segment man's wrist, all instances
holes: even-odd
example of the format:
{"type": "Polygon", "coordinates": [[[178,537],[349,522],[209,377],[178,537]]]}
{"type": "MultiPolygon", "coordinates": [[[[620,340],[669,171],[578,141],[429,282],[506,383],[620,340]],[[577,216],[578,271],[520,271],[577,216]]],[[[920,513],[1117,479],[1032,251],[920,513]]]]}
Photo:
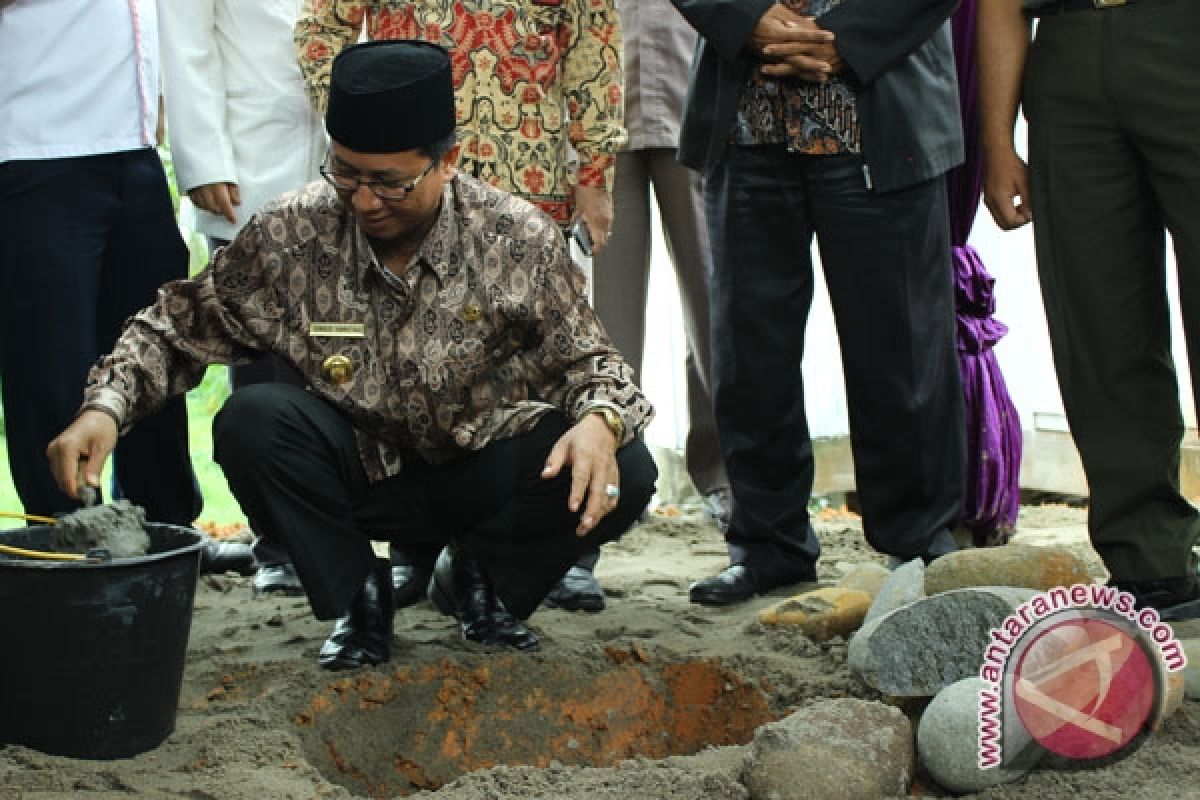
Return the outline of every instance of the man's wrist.
{"type": "Polygon", "coordinates": [[[594,403],[584,409],[581,420],[590,415],[599,416],[614,437],[614,449],[619,449],[624,442],[626,429],[624,421],[618,409],[613,405],[606,403],[594,403]]]}

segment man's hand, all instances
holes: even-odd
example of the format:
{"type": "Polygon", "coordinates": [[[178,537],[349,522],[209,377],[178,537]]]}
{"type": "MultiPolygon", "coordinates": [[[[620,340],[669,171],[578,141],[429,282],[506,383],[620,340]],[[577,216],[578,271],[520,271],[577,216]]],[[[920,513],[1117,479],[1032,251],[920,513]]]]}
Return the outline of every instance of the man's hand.
{"type": "Polygon", "coordinates": [[[985,203],[997,225],[1004,230],[1011,230],[1022,226],[1032,221],[1032,213],[1029,204],[1029,182],[1028,167],[1010,146],[999,152],[989,152],[986,157],[983,186],[985,203]]]}
{"type": "Polygon", "coordinates": [[[222,216],[232,224],[237,225],[237,220],[234,207],[240,205],[240,193],[237,183],[224,182],[201,185],[188,191],[189,198],[195,206],[208,212],[222,216]]]}
{"type": "Polygon", "coordinates": [[[593,254],[599,254],[606,247],[611,231],[613,220],[613,206],[611,192],[605,188],[585,186],[576,186],[574,190],[575,210],[574,219],[583,219],[593,242],[593,254]]]}
{"type": "Polygon", "coordinates": [[[70,426],[51,442],[47,449],[47,455],[55,480],[64,493],[73,498],[79,499],[79,492],[83,485],[99,487],[101,471],[118,438],[118,428],[113,418],[104,412],[93,410],[84,410],[70,426]]]}
{"type": "Polygon", "coordinates": [[[771,44],[764,48],[763,57],[771,62],[763,65],[760,69],[762,74],[770,77],[783,78],[790,77],[819,82],[826,80],[829,76],[842,73],[845,69],[845,62],[832,42],[818,45],[791,43],[771,44]],[[828,68],[814,71],[811,67],[813,60],[824,63],[828,68]]]}
{"type": "Polygon", "coordinates": [[[833,47],[834,33],[819,28],[812,17],[798,14],[778,3],[768,9],[760,19],[750,38],[750,49],[766,64],[761,68],[763,73],[775,77],[796,77],[804,80],[823,81],[835,70],[843,69],[842,60],[833,47]]]}
{"type": "Polygon", "coordinates": [[[586,497],[587,502],[576,534],[581,537],[586,536],[617,504],[618,498],[607,496],[606,486],[620,486],[620,477],[615,455],[617,444],[613,433],[597,414],[588,414],[561,437],[551,450],[542,474],[543,479],[556,477],[565,465],[571,468],[572,483],[567,506],[573,512],[578,512],[586,497]]]}

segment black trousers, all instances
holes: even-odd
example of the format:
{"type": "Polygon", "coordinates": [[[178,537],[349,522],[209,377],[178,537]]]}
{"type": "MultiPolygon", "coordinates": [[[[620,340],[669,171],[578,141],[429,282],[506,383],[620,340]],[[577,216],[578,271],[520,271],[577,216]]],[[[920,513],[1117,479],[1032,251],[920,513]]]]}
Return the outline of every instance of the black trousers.
{"type": "Polygon", "coordinates": [[[622,495],[619,503],[586,539],[574,535],[580,514],[568,511],[569,469],[549,481],[540,476],[550,449],[571,424],[562,413],[549,413],[530,433],[496,442],[456,462],[436,466],[410,456],[399,475],[373,484],[367,480],[352,427],[335,407],[311,393],[283,383],[252,384],[232,395],[214,421],[214,455],[255,531],[285,544],[318,619],[341,616],[362,585],[374,560],[370,539],[386,539],[407,548],[455,543],[479,561],[509,610],[522,619],[532,613],[565,571],[587,549],[619,537],[634,523],[653,493],[657,472],[648,451],[640,439],[618,451],[622,495]]]}
{"type": "Polygon", "coordinates": [[[1067,417],[1088,479],[1090,539],[1113,577],[1126,582],[1181,577],[1195,572],[1194,546],[1200,542],[1200,515],[1180,489],[1180,447],[1185,431],[1172,349],[1163,231],[1170,231],[1175,252],[1180,306],[1194,402],[1200,402],[1200,140],[1195,132],[1200,116],[1200,4],[1175,0],[1041,17],[1026,66],[1023,105],[1028,120],[1032,203],[1038,267],[1057,376],[1067,417]]]}
{"type": "MultiPolygon", "coordinates": [[[[188,254],[176,223],[162,166],[153,149],[97,156],[0,163],[0,366],[10,467],[18,494],[28,513],[48,514],[76,509],[78,503],[57,490],[46,457],[46,446],[77,416],[89,367],[113,346],[126,318],[153,302],[160,284],[187,276],[188,254]]],[[[185,399],[179,396],[155,414],[141,420],[118,443],[114,458],[115,479],[124,495],[145,508],[151,520],[189,526],[200,512],[202,499],[190,463],[185,399]]]]}
{"type": "Polygon", "coordinates": [[[714,260],[711,305],[716,420],[735,502],[727,540],[733,562],[744,561],[766,573],[785,572],[820,555],[807,512],[814,475],[813,453],[805,411],[801,365],[814,284],[810,248],[816,234],[841,348],[856,478],[866,537],[877,550],[905,558],[925,553],[932,535],[955,525],[961,514],[964,485],[964,439],[961,389],[955,347],[955,324],[945,187],[940,179],[883,195],[865,188],[861,159],[855,156],[808,157],[788,154],[782,146],[734,147],[706,180],[706,203],[714,260]]]}

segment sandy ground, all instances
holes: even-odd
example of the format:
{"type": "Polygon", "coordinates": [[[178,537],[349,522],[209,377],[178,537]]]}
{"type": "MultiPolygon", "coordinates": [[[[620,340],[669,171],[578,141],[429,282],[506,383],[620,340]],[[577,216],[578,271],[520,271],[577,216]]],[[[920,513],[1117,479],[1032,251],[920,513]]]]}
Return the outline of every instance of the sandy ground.
{"type": "MultiPolygon", "coordinates": [[[[847,671],[842,640],[817,645],[797,633],[758,624],[754,613],[790,593],[781,592],[732,609],[709,609],[687,603],[686,585],[723,567],[726,560],[720,535],[698,512],[654,516],[606,550],[597,571],[609,594],[607,610],[593,615],[541,609],[530,621],[542,638],[542,652],[530,655],[489,652],[461,642],[454,623],[425,604],[396,614],[392,661],[383,668],[336,674],[318,669],[314,658],[331,625],[313,620],[303,599],[252,599],[248,577],[203,576],[198,591],[176,730],[158,749],[127,760],[94,762],[52,757],[18,746],[0,747],[0,798],[172,798],[240,800],[414,796],[458,800],[517,798],[594,798],[708,800],[748,797],[739,780],[745,743],[758,725],[824,697],[854,696],[877,699],[847,671]]],[[[1099,770],[1041,771],[979,798],[1200,798],[1200,704],[1190,702],[1132,756],[1099,770]]],[[[821,583],[833,583],[850,564],[882,559],[865,546],[854,515],[831,511],[818,524],[825,551],[820,564],[821,583]]],[[[1023,510],[1019,535],[1032,541],[1066,541],[1087,554],[1083,512],[1062,506],[1042,506],[1023,510]]],[[[927,776],[918,775],[913,796],[940,796],[927,776]]]]}

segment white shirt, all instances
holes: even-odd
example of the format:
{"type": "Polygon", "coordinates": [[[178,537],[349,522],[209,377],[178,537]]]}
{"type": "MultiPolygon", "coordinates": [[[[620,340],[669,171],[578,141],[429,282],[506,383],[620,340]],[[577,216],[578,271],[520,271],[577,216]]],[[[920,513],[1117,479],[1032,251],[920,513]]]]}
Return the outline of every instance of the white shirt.
{"type": "Polygon", "coordinates": [[[164,90],[172,155],[179,189],[184,192],[210,183],[237,183],[242,204],[234,208],[238,224],[232,225],[222,217],[197,209],[197,231],[229,240],[264,202],[316,179],[326,144],[323,122],[307,98],[293,40],[294,25],[304,0],[159,0],[164,90]]]}
{"type": "Polygon", "coordinates": [[[153,146],[157,121],[157,22],[153,0],[13,0],[0,9],[0,64],[4,64],[0,81],[0,160],[64,158],[127,151],[153,146]]]}

